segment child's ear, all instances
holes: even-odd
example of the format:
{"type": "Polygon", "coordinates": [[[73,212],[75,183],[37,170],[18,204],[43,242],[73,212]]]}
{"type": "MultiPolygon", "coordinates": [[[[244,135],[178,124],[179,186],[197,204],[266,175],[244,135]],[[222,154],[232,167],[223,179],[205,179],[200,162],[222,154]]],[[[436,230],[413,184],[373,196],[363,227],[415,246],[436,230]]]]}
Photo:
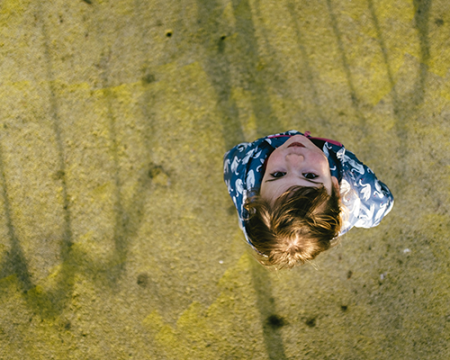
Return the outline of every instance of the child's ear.
{"type": "Polygon", "coordinates": [[[334,186],[338,193],[339,193],[340,187],[338,179],[336,177],[332,176],[331,178],[333,186],[334,186]]]}

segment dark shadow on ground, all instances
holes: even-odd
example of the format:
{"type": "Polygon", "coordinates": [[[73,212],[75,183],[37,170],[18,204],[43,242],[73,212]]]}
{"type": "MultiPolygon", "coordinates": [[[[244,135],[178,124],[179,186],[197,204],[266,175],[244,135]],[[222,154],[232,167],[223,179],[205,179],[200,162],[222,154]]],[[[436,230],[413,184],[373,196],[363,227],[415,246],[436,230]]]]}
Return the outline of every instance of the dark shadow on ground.
{"type": "Polygon", "coordinates": [[[108,53],[103,55],[100,65],[100,70],[102,82],[103,93],[107,106],[107,115],[109,127],[110,140],[112,144],[112,150],[114,166],[114,172],[113,176],[115,187],[115,207],[114,205],[115,220],[114,233],[113,238],[115,246],[115,251],[112,257],[109,261],[110,263],[108,267],[112,266],[110,274],[107,278],[111,286],[115,283],[121,275],[125,269],[125,265],[128,249],[128,242],[127,229],[129,222],[128,214],[125,212],[121,190],[122,184],[120,177],[120,167],[119,162],[116,118],[114,114],[113,107],[115,100],[114,94],[110,89],[109,73],[108,69],[111,56],[111,48],[108,53]]]}
{"type": "Polygon", "coordinates": [[[11,275],[15,274],[19,282],[22,291],[26,293],[33,285],[26,260],[20,243],[17,238],[11,215],[11,207],[9,199],[7,182],[6,181],[3,157],[3,151],[0,144],[0,172],[1,188],[4,205],[4,210],[3,208],[6,223],[8,230],[8,234],[11,246],[10,250],[5,257],[0,266],[0,279],[11,275]]]}
{"type": "Polygon", "coordinates": [[[113,176],[116,188],[114,241],[115,249],[106,261],[99,262],[88,254],[73,249],[73,245],[71,205],[66,173],[64,141],[62,133],[59,106],[54,83],[55,77],[53,71],[52,58],[50,54],[50,44],[51,40],[48,35],[45,22],[48,15],[39,7],[37,18],[44,40],[43,45],[43,55],[45,59],[47,80],[49,85],[49,92],[50,116],[52,120],[58,155],[57,160],[58,165],[57,180],[61,181],[63,202],[63,230],[60,249],[61,268],[56,277],[56,286],[48,291],[36,290],[36,286],[28,269],[28,264],[15,231],[14,220],[11,216],[12,211],[8,193],[7,178],[7,170],[4,166],[2,149],[0,145],[0,170],[1,190],[4,200],[4,212],[11,245],[11,249],[0,266],[0,278],[15,274],[27,303],[34,313],[44,318],[53,318],[59,315],[63,311],[73,292],[75,274],[80,273],[88,274],[100,286],[114,287],[124,273],[130,240],[137,234],[144,217],[144,206],[149,192],[152,164],[140,174],[137,186],[130,202],[125,206],[121,191],[120,167],[118,153],[117,126],[113,110],[114,95],[108,88],[108,65],[109,53],[104,59],[99,70],[103,76],[104,95],[107,102],[109,126],[115,168],[113,176]]]}
{"type": "Polygon", "coordinates": [[[270,98],[261,73],[257,70],[260,63],[259,51],[252,11],[249,0],[232,0],[234,15],[236,22],[236,31],[239,37],[239,42],[240,50],[246,55],[239,58],[241,62],[233,66],[239,66],[241,75],[245,73],[246,77],[240,80],[244,87],[250,91],[252,95],[251,99],[253,111],[256,117],[258,134],[261,136],[269,135],[275,129],[275,131],[281,131],[279,122],[272,109],[270,98]],[[266,124],[272,124],[269,129],[266,124]]]}
{"type": "Polygon", "coordinates": [[[218,11],[222,5],[217,0],[197,0],[199,12],[198,13],[198,21],[199,27],[208,26],[205,36],[201,39],[202,45],[206,54],[205,60],[202,64],[210,81],[213,86],[217,96],[217,107],[222,118],[222,130],[226,148],[230,149],[238,143],[245,141],[244,135],[239,120],[239,115],[238,106],[232,96],[232,76],[231,65],[227,58],[226,51],[226,35],[221,35],[217,34],[217,29],[220,28],[220,23],[217,18],[219,15],[218,11]],[[209,34],[212,29],[212,35],[209,34]]]}
{"type": "Polygon", "coordinates": [[[61,312],[68,298],[66,295],[71,293],[73,289],[73,277],[71,251],[72,244],[71,213],[66,177],[64,147],[59,123],[58,108],[53,82],[52,63],[49,51],[49,40],[44,20],[44,14],[40,11],[39,16],[41,29],[44,39],[43,50],[46,66],[47,78],[49,81],[49,93],[50,115],[53,121],[53,128],[55,136],[58,155],[57,161],[58,165],[58,178],[62,186],[63,208],[63,232],[61,238],[61,243],[60,252],[62,263],[62,267],[59,280],[55,289],[48,293],[34,291],[35,285],[29,272],[27,261],[21,248],[20,241],[17,237],[14,228],[14,220],[11,216],[11,206],[8,197],[7,184],[3,159],[0,153],[0,162],[2,182],[2,190],[5,203],[4,208],[11,245],[11,251],[9,255],[6,259],[0,271],[2,277],[12,274],[16,274],[20,286],[23,291],[27,304],[32,308],[34,312],[44,318],[52,317],[61,312]]]}
{"type": "Polygon", "coordinates": [[[342,39],[342,35],[339,28],[336,15],[331,0],[326,0],[329,15],[331,22],[331,26],[333,30],[336,40],[336,42],[341,59],[343,69],[345,73],[349,90],[352,106],[358,118],[360,123],[360,127],[363,127],[365,125],[365,121],[359,107],[359,101],[348,61],[345,48],[342,39]]]}
{"type": "Polygon", "coordinates": [[[252,259],[251,264],[251,271],[254,289],[257,295],[257,306],[259,310],[262,327],[263,331],[264,341],[269,359],[274,360],[282,360],[287,359],[284,351],[283,340],[280,332],[280,328],[285,325],[283,319],[276,314],[276,304],[275,299],[272,294],[272,287],[270,279],[268,275],[268,270],[262,267],[262,266],[252,259]]]}
{"type": "Polygon", "coordinates": [[[391,88],[391,94],[394,116],[396,119],[396,134],[399,139],[398,154],[401,159],[406,155],[407,147],[399,145],[403,142],[407,141],[408,131],[406,127],[407,121],[414,117],[417,109],[424,101],[425,93],[425,87],[428,74],[428,61],[430,57],[430,49],[428,31],[429,18],[432,0],[414,0],[415,13],[414,17],[415,25],[418,31],[419,42],[420,46],[420,61],[418,73],[416,76],[416,83],[412,88],[412,94],[409,96],[399,96],[395,83],[393,73],[390,64],[389,55],[382,30],[381,29],[373,0],[367,0],[372,22],[376,30],[378,43],[383,55],[383,60],[385,65],[387,78],[391,88]]]}
{"type": "Polygon", "coordinates": [[[316,113],[316,117],[321,120],[323,120],[323,116],[318,92],[315,83],[314,76],[307,52],[305,47],[303,43],[303,37],[298,20],[296,16],[297,9],[292,1],[287,1],[287,7],[289,11],[291,18],[296,37],[296,42],[300,51],[302,56],[301,63],[303,71],[306,75],[307,84],[311,93],[313,99],[313,103],[316,113]]]}
{"type": "Polygon", "coordinates": [[[432,0],[414,0],[415,13],[414,17],[415,25],[418,31],[420,47],[420,71],[415,89],[414,97],[412,101],[415,106],[417,106],[423,103],[425,94],[425,86],[428,70],[428,63],[430,56],[430,47],[428,35],[429,31],[429,21],[430,11],[432,4],[432,0]]]}
{"type": "MultiPolygon", "coordinates": [[[[197,0],[198,6],[198,23],[208,25],[206,36],[202,42],[206,54],[203,66],[210,81],[213,85],[218,98],[217,105],[221,115],[226,151],[245,140],[239,118],[239,111],[236,103],[232,96],[232,67],[238,68],[240,73],[246,75],[237,80],[240,86],[251,92],[252,109],[256,118],[258,134],[262,136],[269,134],[270,130],[263,124],[271,124],[274,128],[281,129],[278,121],[273,113],[270,103],[270,99],[260,74],[256,71],[259,61],[257,41],[252,16],[252,12],[248,0],[233,1],[233,9],[236,22],[236,29],[240,51],[246,54],[237,61],[232,63],[228,60],[226,36],[217,33],[218,28],[220,32],[220,23],[218,19],[222,5],[215,0],[197,0]]],[[[252,273],[253,283],[257,296],[257,305],[259,309],[265,344],[270,359],[285,359],[283,344],[279,331],[271,328],[266,323],[268,316],[276,313],[275,300],[272,295],[271,283],[266,270],[255,262],[252,266],[252,273]]]]}

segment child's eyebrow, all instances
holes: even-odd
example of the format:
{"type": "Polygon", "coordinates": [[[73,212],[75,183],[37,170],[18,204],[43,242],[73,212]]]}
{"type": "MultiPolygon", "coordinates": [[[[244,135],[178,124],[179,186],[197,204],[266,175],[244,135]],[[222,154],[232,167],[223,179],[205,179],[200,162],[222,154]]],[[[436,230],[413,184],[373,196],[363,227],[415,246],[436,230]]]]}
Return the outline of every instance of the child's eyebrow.
{"type": "MultiPolygon", "coordinates": [[[[309,182],[317,185],[318,184],[323,184],[323,182],[315,182],[309,179],[304,178],[303,180],[305,180],[309,182]]],[[[269,179],[264,182],[271,182],[276,181],[280,179],[283,179],[281,178],[276,178],[272,179],[269,179]]]]}
{"type": "Polygon", "coordinates": [[[309,179],[305,179],[307,178],[303,179],[311,183],[316,184],[323,184],[323,182],[315,182],[309,179]]]}

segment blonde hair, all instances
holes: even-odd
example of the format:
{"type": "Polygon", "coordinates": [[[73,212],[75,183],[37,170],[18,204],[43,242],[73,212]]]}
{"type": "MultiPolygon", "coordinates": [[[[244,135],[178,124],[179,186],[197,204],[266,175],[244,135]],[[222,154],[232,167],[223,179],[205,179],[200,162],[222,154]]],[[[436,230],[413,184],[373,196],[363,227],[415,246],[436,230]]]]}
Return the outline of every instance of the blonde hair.
{"type": "Polygon", "coordinates": [[[329,195],[324,187],[309,187],[293,186],[277,198],[273,206],[259,195],[249,198],[244,206],[249,214],[246,224],[246,230],[253,246],[259,252],[258,261],[265,266],[272,266],[278,269],[285,268],[291,268],[298,264],[302,264],[313,259],[320,253],[330,248],[332,242],[339,234],[342,224],[341,211],[339,201],[339,192],[333,185],[331,195],[329,195]]]}

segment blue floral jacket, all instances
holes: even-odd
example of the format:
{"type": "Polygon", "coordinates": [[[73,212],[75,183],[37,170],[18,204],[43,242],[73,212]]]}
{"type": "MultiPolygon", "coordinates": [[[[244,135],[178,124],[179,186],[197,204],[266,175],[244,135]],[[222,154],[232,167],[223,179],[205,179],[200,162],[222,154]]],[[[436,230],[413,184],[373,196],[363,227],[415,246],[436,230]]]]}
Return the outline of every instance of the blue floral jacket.
{"type": "MultiPolygon", "coordinates": [[[[319,147],[328,158],[331,174],[339,180],[341,197],[344,210],[344,221],[340,236],[350,230],[353,226],[367,228],[377,226],[385,215],[393,208],[394,198],[387,186],[376,178],[372,170],[357,159],[355,155],[338,142],[331,140],[310,137],[308,131],[305,135],[319,147]]],[[[287,132],[268,136],[257,140],[251,143],[242,143],[234,147],[224,155],[224,179],[231,197],[238,212],[239,222],[248,243],[253,245],[246,232],[246,220],[248,213],[243,207],[245,200],[260,188],[263,176],[263,165],[274,149],[280,146],[293,135],[304,135],[298,131],[293,130],[287,132]]]]}

